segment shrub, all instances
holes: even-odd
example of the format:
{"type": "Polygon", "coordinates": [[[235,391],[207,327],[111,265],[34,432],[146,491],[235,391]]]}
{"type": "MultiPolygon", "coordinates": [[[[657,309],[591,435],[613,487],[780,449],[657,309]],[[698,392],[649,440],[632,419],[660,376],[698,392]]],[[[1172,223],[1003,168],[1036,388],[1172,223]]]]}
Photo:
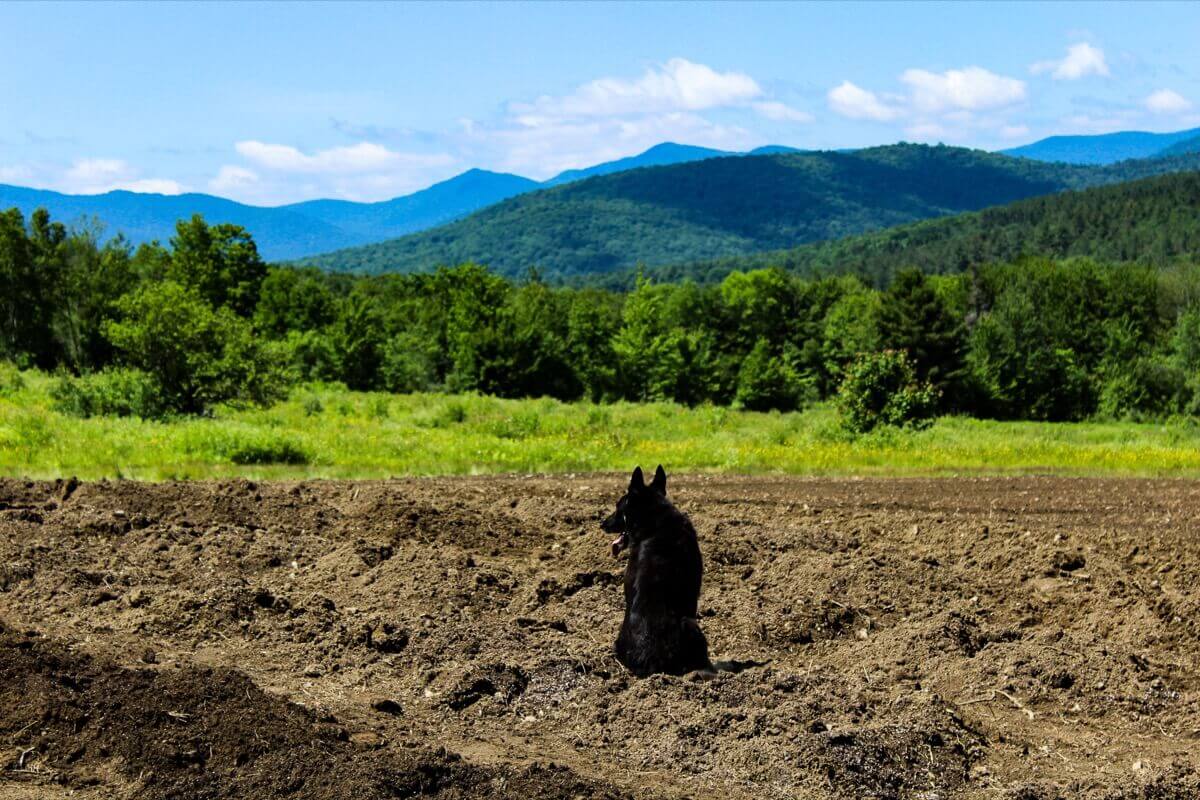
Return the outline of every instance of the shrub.
{"type": "Polygon", "coordinates": [[[194,290],[169,281],[144,286],[118,303],[121,319],[106,324],[105,334],[128,365],[153,376],[166,409],[182,413],[200,413],[219,403],[265,404],[282,396],[288,377],[284,367],[255,336],[250,326],[227,308],[215,310],[194,290]]]}
{"type": "Polygon", "coordinates": [[[24,388],[25,384],[24,379],[20,371],[15,365],[7,361],[0,361],[0,397],[6,397],[14,394],[24,388]]]}
{"type": "Polygon", "coordinates": [[[161,387],[151,375],[136,369],[111,368],[100,372],[76,377],[62,375],[51,388],[51,395],[55,409],[63,413],[84,418],[98,416],[140,417],[146,419],[161,418],[167,414],[169,404],[163,396],[161,387]]]}
{"type": "Polygon", "coordinates": [[[760,339],[744,361],[739,372],[735,403],[748,410],[763,411],[776,409],[786,411],[794,410],[800,405],[805,386],[794,370],[781,356],[772,354],[770,346],[765,339],[760,339]]]}
{"type": "Polygon", "coordinates": [[[496,422],[492,425],[491,432],[499,438],[520,440],[535,435],[540,428],[541,420],[539,413],[533,409],[519,411],[514,414],[496,422]]]}
{"type": "Polygon", "coordinates": [[[387,419],[390,415],[390,399],[385,395],[375,395],[368,400],[367,411],[370,417],[377,420],[387,419]]]}
{"type": "Polygon", "coordinates": [[[305,416],[319,416],[324,410],[324,406],[320,398],[315,395],[310,395],[302,401],[302,406],[305,416]]]}
{"type": "Polygon", "coordinates": [[[312,455],[301,444],[287,437],[270,433],[256,433],[254,434],[240,434],[225,438],[218,442],[215,448],[217,455],[229,459],[232,463],[240,465],[263,465],[267,464],[306,465],[312,463],[312,455]]]}
{"type": "Polygon", "coordinates": [[[466,421],[467,417],[467,408],[463,403],[455,401],[448,404],[438,416],[440,424],[436,427],[441,427],[445,425],[460,424],[466,421]]]}
{"type": "Polygon", "coordinates": [[[930,423],[937,410],[939,395],[930,383],[917,381],[914,364],[905,351],[885,350],[859,357],[846,369],[846,376],[839,390],[839,407],[843,427],[855,433],[868,432],[881,425],[922,427],[930,423]]]}

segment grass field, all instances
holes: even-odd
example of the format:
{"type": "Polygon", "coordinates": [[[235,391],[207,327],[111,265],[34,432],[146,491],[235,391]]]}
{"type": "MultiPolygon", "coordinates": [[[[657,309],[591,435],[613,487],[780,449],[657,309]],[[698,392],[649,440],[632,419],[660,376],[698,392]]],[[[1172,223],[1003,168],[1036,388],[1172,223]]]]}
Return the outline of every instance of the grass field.
{"type": "Polygon", "coordinates": [[[265,410],[222,410],[211,418],[187,418],[162,422],[123,418],[79,419],[54,412],[49,395],[52,377],[27,371],[21,385],[0,391],[0,474],[7,476],[158,479],[239,476],[262,478],[336,477],[625,470],[634,464],[666,464],[671,470],[749,473],[942,475],[964,473],[1030,473],[1200,476],[1200,424],[1188,421],[1154,424],[1112,422],[1067,424],[998,422],[946,417],[924,431],[889,431],[853,438],[839,428],[835,411],[826,405],[790,414],[745,412],[715,407],[688,408],[671,404],[570,404],[549,400],[506,400],[470,395],[396,395],[350,392],[338,387],[315,386],[298,389],[288,401],[265,410]]]}

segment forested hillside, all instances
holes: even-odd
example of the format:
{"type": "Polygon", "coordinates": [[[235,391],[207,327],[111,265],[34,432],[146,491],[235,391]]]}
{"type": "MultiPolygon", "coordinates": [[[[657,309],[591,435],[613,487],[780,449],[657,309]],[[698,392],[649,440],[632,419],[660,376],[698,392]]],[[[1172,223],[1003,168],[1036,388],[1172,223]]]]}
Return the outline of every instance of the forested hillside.
{"type": "Polygon", "coordinates": [[[713,159],[602,176],[516,197],[444,226],[395,240],[306,259],[301,263],[331,270],[371,273],[420,271],[473,260],[502,274],[516,276],[535,266],[548,276],[565,277],[614,271],[640,263],[652,266],[753,253],[876,230],[906,223],[1009,203],[1019,199],[1182,170],[1200,165],[1200,154],[1150,161],[1130,161],[1103,167],[1052,164],[959,148],[902,144],[847,153],[824,152],[713,159]]]}
{"type": "MultiPolygon", "coordinates": [[[[780,251],[672,265],[652,270],[655,279],[714,282],[733,271],[775,266],[804,275],[851,273],[877,285],[886,285],[897,270],[912,266],[928,273],[957,273],[978,265],[1012,260],[1028,255],[1058,258],[1085,256],[1109,262],[1130,262],[1159,267],[1200,254],[1200,172],[1191,171],[1118,184],[1033,198],[998,207],[780,251]]],[[[635,274],[628,270],[603,282],[611,286],[632,286],[635,274]]]]}

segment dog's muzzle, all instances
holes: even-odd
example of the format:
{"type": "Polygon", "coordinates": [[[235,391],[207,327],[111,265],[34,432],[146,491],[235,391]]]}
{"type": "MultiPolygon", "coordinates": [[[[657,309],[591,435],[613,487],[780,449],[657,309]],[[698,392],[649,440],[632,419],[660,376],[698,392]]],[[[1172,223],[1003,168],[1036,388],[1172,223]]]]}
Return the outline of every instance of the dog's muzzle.
{"type": "Polygon", "coordinates": [[[604,532],[620,534],[610,544],[613,557],[615,558],[619,557],[620,551],[627,545],[627,535],[624,530],[625,522],[622,514],[614,514],[602,521],[601,527],[604,532]]]}

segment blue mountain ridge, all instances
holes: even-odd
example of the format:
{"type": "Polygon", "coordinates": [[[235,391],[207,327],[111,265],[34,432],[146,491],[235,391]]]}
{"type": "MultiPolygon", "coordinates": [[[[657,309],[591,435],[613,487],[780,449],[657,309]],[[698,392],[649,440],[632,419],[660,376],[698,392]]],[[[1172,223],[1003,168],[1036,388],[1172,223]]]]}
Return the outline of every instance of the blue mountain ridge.
{"type": "MultiPolygon", "coordinates": [[[[523,193],[629,170],[741,155],[765,155],[806,151],[781,145],[768,145],[743,153],[664,141],[636,155],[561,173],[541,182],[511,174],[472,169],[412,194],[374,203],[321,199],[274,207],[253,206],[202,193],[170,195],[116,191],[95,195],[78,195],[0,184],[0,209],[17,208],[26,215],[43,206],[56,218],[75,225],[98,219],[107,237],[119,233],[134,245],[155,240],[166,242],[173,235],[176,221],[200,213],[211,223],[232,222],[251,231],[265,259],[284,261],[391,239],[433,228],[523,193]]],[[[1172,133],[1126,132],[1088,136],[1056,136],[1000,152],[1041,161],[1060,161],[1077,164],[1107,164],[1125,160],[1200,151],[1200,128],[1172,133]]]]}
{"type": "MultiPolygon", "coordinates": [[[[134,245],[156,240],[166,243],[174,233],[176,221],[199,213],[210,223],[234,223],[250,230],[264,258],[273,261],[285,261],[334,250],[391,239],[444,224],[501,201],[529,191],[631,169],[743,154],[673,143],[661,143],[640,154],[578,170],[568,170],[542,183],[517,175],[472,169],[412,194],[374,203],[321,199],[274,207],[253,206],[202,193],[171,195],[115,191],[94,195],[78,195],[0,184],[0,209],[17,208],[27,216],[38,208],[47,208],[55,219],[78,225],[99,220],[104,237],[120,234],[134,245]]],[[[792,151],[784,146],[767,146],[749,154],[792,151]]]]}
{"type": "Polygon", "coordinates": [[[1128,131],[1094,135],[1053,136],[1025,145],[1001,151],[1005,155],[1029,158],[1034,160],[1078,164],[1107,165],[1125,160],[1146,158],[1200,151],[1200,128],[1169,133],[1156,133],[1137,131],[1128,131]]]}

